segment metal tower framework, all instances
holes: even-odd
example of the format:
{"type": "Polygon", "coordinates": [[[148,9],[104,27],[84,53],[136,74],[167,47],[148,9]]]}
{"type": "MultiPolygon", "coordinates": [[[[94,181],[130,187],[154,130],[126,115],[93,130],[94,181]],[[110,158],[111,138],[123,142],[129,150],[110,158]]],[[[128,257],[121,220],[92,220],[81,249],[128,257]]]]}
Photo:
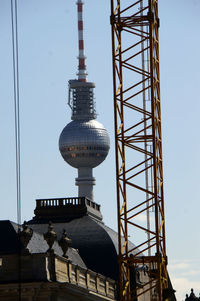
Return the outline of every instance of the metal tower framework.
{"type": "Polygon", "coordinates": [[[112,34],[114,101],[116,156],[116,169],[118,213],[119,253],[120,279],[120,300],[134,300],[143,294],[149,292],[149,300],[164,300],[168,285],[167,276],[167,263],[165,239],[165,227],[163,185],[163,170],[161,124],[160,91],[159,58],[159,42],[158,31],[159,27],[158,8],[158,0],[141,0],[137,1],[117,0],[111,0],[111,16],[112,34]],[[132,281],[131,272],[137,270],[138,266],[145,267],[150,280],[143,282],[132,281]],[[137,243],[134,249],[129,249],[128,237],[134,235],[137,243]],[[152,180],[151,186],[148,180],[150,176],[152,180]]]}

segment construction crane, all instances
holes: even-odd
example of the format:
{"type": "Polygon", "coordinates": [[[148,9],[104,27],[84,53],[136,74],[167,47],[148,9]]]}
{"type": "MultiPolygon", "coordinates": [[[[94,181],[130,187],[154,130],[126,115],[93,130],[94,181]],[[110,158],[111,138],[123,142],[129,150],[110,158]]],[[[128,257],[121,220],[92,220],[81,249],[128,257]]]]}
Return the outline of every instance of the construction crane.
{"type": "Polygon", "coordinates": [[[168,286],[167,263],[165,233],[164,199],[163,190],[163,171],[162,148],[160,92],[159,57],[159,35],[158,0],[141,0],[137,1],[111,0],[112,51],[113,55],[114,114],[115,120],[115,138],[118,220],[119,246],[120,292],[120,301],[136,300],[144,294],[149,297],[145,300],[166,300],[169,292],[168,286]],[[138,268],[144,269],[148,275],[146,282],[137,282],[136,273],[138,268]],[[130,249],[128,237],[134,235],[135,248],[130,249]]]}

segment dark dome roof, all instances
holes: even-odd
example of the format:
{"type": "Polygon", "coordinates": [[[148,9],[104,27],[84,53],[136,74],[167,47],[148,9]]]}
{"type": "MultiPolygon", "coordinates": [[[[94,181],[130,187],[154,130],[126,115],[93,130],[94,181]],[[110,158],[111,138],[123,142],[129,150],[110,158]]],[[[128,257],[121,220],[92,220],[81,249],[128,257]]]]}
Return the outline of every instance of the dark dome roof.
{"type": "MultiPolygon", "coordinates": [[[[72,247],[78,250],[80,255],[87,267],[87,268],[104,275],[113,279],[117,279],[118,274],[117,259],[117,249],[116,251],[117,243],[117,233],[107,227],[102,223],[95,220],[89,216],[84,216],[84,217],[72,220],[71,222],[63,223],[57,223],[53,224],[54,229],[57,233],[59,239],[62,233],[63,229],[65,229],[67,233],[68,237],[72,238],[72,247]]],[[[44,224],[35,224],[30,227],[41,233],[43,233],[48,225],[44,224]]]]}
{"type": "MultiPolygon", "coordinates": [[[[38,200],[38,210],[35,210],[36,216],[30,221],[28,223],[32,229],[40,233],[46,232],[47,224],[51,219],[54,230],[58,233],[57,234],[59,240],[65,228],[67,235],[72,241],[72,247],[78,250],[80,255],[87,267],[89,269],[115,280],[118,278],[118,260],[117,256],[118,250],[118,234],[103,223],[101,219],[100,209],[100,205],[97,204],[86,199],[75,198],[72,205],[72,198],[66,199],[50,200],[38,200]],[[62,208],[63,216],[60,215],[60,211],[62,208]],[[52,209],[52,211],[48,210],[52,209]]],[[[129,248],[132,250],[135,246],[129,241],[129,248]]]]}

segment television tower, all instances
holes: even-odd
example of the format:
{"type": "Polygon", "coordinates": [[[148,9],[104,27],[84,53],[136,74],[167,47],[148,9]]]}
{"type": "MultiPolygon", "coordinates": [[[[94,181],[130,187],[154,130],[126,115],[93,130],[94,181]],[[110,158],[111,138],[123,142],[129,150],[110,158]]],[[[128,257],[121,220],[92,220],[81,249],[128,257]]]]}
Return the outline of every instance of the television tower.
{"type": "Polygon", "coordinates": [[[95,83],[91,82],[88,82],[85,61],[83,31],[83,4],[82,0],[77,0],[78,24],[79,53],[78,58],[78,79],[73,80],[69,80],[69,96],[68,103],[72,111],[71,122],[67,124],[60,135],[59,144],[59,150],[64,160],[73,167],[78,169],[78,176],[76,179],[76,184],[78,187],[78,197],[86,197],[93,201],[93,187],[95,184],[95,179],[93,176],[93,169],[104,161],[109,151],[110,145],[109,137],[107,132],[103,125],[96,120],[96,113],[94,99],[94,93],[95,83]]]}

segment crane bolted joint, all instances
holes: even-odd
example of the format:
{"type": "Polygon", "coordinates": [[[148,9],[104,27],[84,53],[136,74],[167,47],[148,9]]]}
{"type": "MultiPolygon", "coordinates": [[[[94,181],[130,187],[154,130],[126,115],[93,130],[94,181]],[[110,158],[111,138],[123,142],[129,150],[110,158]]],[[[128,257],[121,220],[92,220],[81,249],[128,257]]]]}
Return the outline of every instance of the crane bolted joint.
{"type": "Polygon", "coordinates": [[[110,23],[112,26],[115,22],[115,15],[113,14],[111,14],[110,19],[110,23]]]}
{"type": "MultiPolygon", "coordinates": [[[[148,11],[147,15],[147,19],[150,23],[154,23],[155,19],[154,13],[152,11],[148,11]]],[[[160,26],[160,19],[158,18],[156,18],[156,24],[159,29],[160,26]]]]}
{"type": "Polygon", "coordinates": [[[154,13],[152,11],[148,11],[147,16],[148,21],[152,23],[153,23],[155,18],[154,17],[154,13]]]}
{"type": "Polygon", "coordinates": [[[123,26],[122,22],[116,21],[115,16],[114,15],[110,17],[110,21],[112,26],[114,26],[114,24],[117,28],[117,29],[119,32],[123,30],[123,26]]]}
{"type": "Polygon", "coordinates": [[[176,291],[172,288],[164,288],[162,294],[162,296],[163,300],[167,300],[171,298],[172,296],[173,298],[173,296],[176,291]]]}
{"type": "Polygon", "coordinates": [[[159,29],[160,25],[160,18],[157,18],[157,26],[159,29]]]}

